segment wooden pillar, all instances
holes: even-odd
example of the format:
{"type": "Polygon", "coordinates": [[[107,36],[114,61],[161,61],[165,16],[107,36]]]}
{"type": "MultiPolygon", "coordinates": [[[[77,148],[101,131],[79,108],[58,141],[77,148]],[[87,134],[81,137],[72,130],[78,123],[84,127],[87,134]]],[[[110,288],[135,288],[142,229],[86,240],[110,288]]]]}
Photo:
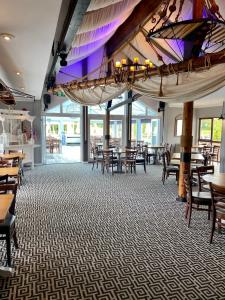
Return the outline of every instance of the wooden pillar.
{"type": "MultiPolygon", "coordinates": [[[[128,102],[130,103],[127,103],[126,108],[126,145],[127,147],[131,147],[131,139],[132,123],[132,102],[128,102]]],[[[128,98],[132,98],[132,91],[129,91],[128,94],[128,98]]]]}
{"type": "Polygon", "coordinates": [[[112,100],[111,100],[109,101],[108,102],[108,103],[106,111],[106,122],[105,127],[106,131],[104,132],[106,132],[105,137],[105,144],[106,148],[109,148],[110,132],[110,113],[109,108],[111,108],[112,102],[112,100]]]}
{"type": "MultiPolygon", "coordinates": [[[[86,162],[88,161],[88,152],[89,148],[88,143],[88,131],[89,127],[88,120],[88,106],[82,106],[81,109],[81,161],[86,162]]],[[[82,74],[84,77],[87,73],[88,72],[87,67],[87,59],[84,59],[82,62],[82,74]]]]}
{"type": "Polygon", "coordinates": [[[88,160],[88,126],[89,128],[88,119],[88,106],[82,106],[81,111],[81,159],[83,162],[87,162],[88,160]]]}
{"type": "MultiPolygon", "coordinates": [[[[188,103],[184,103],[183,112],[183,123],[182,134],[180,142],[181,147],[180,160],[179,184],[178,192],[178,196],[177,200],[180,201],[186,201],[186,190],[184,184],[184,172],[186,172],[190,173],[191,159],[192,137],[192,133],[193,111],[193,102],[186,102],[188,103]]],[[[202,16],[203,10],[203,0],[193,0],[193,17],[194,19],[203,17],[202,16]]],[[[190,43],[187,43],[189,44],[183,46],[186,48],[184,52],[185,54],[185,59],[190,59],[192,54],[190,50],[190,43]]],[[[192,47],[194,46],[193,44],[192,47]]]]}

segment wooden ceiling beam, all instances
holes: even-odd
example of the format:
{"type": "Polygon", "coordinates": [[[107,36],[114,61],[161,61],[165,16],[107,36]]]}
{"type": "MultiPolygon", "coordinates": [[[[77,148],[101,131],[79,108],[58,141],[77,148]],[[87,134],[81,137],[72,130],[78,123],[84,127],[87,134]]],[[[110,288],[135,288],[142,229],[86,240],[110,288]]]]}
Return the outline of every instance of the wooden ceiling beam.
{"type": "Polygon", "coordinates": [[[107,53],[108,57],[109,57],[125,43],[129,41],[129,40],[134,34],[134,33],[139,31],[139,28],[141,24],[145,23],[146,19],[148,19],[150,15],[153,15],[155,11],[159,6],[161,2],[162,1],[150,0],[142,0],[134,9],[133,11],[126,21],[117,29],[115,33],[106,44],[107,53]]]}

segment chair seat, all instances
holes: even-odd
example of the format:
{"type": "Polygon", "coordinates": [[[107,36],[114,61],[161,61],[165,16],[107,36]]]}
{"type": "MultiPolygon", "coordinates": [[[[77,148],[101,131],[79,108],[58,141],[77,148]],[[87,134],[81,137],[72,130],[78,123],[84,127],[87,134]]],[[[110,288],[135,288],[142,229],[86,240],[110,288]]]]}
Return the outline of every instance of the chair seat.
{"type": "Polygon", "coordinates": [[[7,228],[11,227],[12,225],[15,221],[15,215],[14,215],[10,213],[8,213],[4,221],[5,222],[0,223],[0,234],[3,233],[2,231],[7,228]]]}
{"type": "Polygon", "coordinates": [[[172,172],[178,172],[179,171],[179,167],[175,166],[170,166],[166,167],[166,170],[172,172]]]}

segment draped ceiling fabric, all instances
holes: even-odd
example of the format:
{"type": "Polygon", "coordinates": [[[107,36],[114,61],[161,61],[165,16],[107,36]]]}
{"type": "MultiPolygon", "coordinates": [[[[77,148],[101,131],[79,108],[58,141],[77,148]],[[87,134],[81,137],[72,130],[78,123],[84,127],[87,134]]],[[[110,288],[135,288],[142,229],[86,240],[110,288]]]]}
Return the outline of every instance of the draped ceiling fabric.
{"type": "Polygon", "coordinates": [[[69,64],[74,63],[88,56],[105,44],[115,32],[118,27],[127,19],[132,12],[134,8],[141,0],[126,0],[118,1],[108,0],[104,1],[92,0],[89,6],[81,24],[75,36],[73,41],[72,48],[67,58],[69,64]]]}
{"type": "MultiPolygon", "coordinates": [[[[72,90],[64,85],[63,90],[68,97],[84,105],[94,105],[103,103],[115,98],[126,90],[131,88],[136,93],[142,94],[145,100],[148,98],[153,100],[164,101],[169,103],[190,101],[197,100],[219,89],[224,86],[225,78],[225,65],[221,64],[205,70],[194,72],[179,74],[179,83],[177,86],[177,75],[171,75],[163,78],[162,83],[162,88],[163,96],[159,97],[161,77],[156,76],[146,80],[140,80],[131,85],[123,83],[96,87],[89,89],[72,90]]],[[[81,25],[73,41],[73,48],[67,58],[70,65],[92,54],[103,46],[115,32],[118,27],[126,20],[141,0],[92,0],[85,15],[81,25]]],[[[157,68],[164,63],[171,64],[183,61],[184,45],[182,41],[157,39],[150,44],[146,41],[146,35],[155,25],[152,21],[152,16],[149,16],[149,20],[140,26],[139,31],[132,36],[113,57],[114,61],[124,58],[132,59],[137,56],[142,64],[146,58],[150,59],[157,68]],[[158,60],[158,55],[162,56],[164,62],[158,60]]],[[[192,19],[192,12],[193,0],[185,0],[183,10],[178,20],[192,19]]],[[[225,9],[224,0],[215,0],[220,8],[221,15],[225,18],[225,9]]],[[[177,4],[177,10],[171,17],[169,21],[174,22],[179,8],[177,4]]],[[[154,29],[159,29],[162,25],[161,21],[154,29]]],[[[154,16],[157,16],[157,12],[152,12],[154,16]]],[[[175,1],[171,0],[170,5],[175,1]]],[[[103,67],[99,64],[99,69],[103,67]]]]}
{"type": "Polygon", "coordinates": [[[182,73],[179,74],[178,86],[177,83],[177,75],[171,75],[162,78],[162,90],[163,96],[159,96],[161,77],[157,76],[153,77],[150,79],[137,81],[131,85],[126,83],[118,84],[113,84],[104,86],[100,86],[87,89],[74,90],[70,91],[66,88],[63,89],[64,93],[70,98],[78,102],[83,105],[92,105],[101,104],[117,97],[126,90],[132,89],[134,93],[140,94],[153,100],[162,101],[169,103],[195,101],[216,91],[224,86],[225,78],[225,64],[221,64],[211,68],[196,72],[182,73]]]}

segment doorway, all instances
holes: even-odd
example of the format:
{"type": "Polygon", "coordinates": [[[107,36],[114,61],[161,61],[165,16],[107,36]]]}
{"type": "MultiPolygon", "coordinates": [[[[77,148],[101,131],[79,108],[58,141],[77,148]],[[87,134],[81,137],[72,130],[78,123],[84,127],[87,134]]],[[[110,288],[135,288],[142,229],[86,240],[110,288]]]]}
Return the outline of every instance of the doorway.
{"type": "Polygon", "coordinates": [[[45,134],[46,138],[45,157],[45,164],[62,163],[69,163],[80,162],[80,117],[72,117],[50,116],[46,116],[45,123],[45,134]]]}

